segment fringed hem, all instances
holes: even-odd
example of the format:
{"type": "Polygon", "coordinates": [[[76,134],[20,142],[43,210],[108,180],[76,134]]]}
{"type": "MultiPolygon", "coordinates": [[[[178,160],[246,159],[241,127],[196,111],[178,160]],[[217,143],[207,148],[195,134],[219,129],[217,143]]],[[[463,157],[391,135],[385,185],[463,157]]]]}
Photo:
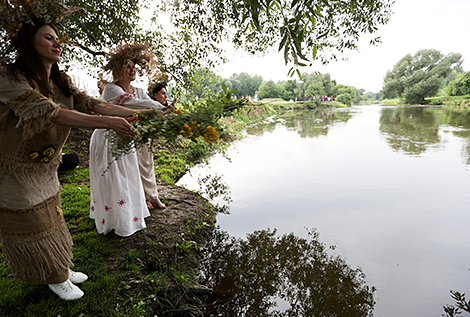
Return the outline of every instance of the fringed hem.
{"type": "Polygon", "coordinates": [[[12,270],[14,277],[27,283],[36,284],[55,284],[63,282],[68,278],[68,273],[69,269],[72,265],[72,255],[71,248],[73,243],[69,231],[63,218],[54,225],[50,235],[34,241],[2,241],[3,251],[12,270]]]}

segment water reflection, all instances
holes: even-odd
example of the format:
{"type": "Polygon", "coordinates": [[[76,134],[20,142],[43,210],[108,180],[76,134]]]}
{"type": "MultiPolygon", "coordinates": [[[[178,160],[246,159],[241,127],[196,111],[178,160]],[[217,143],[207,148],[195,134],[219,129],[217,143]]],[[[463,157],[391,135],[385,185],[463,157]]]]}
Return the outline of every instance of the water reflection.
{"type": "Polygon", "coordinates": [[[447,111],[443,111],[444,123],[454,127],[458,127],[466,129],[470,129],[470,113],[468,110],[464,111],[452,110],[445,110],[447,111]]]}
{"type": "MultiPolygon", "coordinates": [[[[361,266],[367,275],[367,280],[376,287],[374,314],[382,317],[441,316],[442,304],[451,302],[448,288],[468,292],[470,253],[468,224],[470,220],[468,189],[470,185],[470,175],[461,158],[468,160],[470,138],[468,113],[446,112],[441,109],[384,108],[379,106],[362,106],[348,109],[352,114],[350,119],[334,121],[338,117],[318,114],[311,122],[301,123],[301,119],[309,120],[309,116],[290,114],[268,124],[272,132],[260,132],[237,142],[227,150],[230,162],[219,155],[213,158],[208,168],[192,168],[192,175],[221,174],[230,187],[233,200],[230,206],[230,215],[218,215],[217,222],[221,229],[238,238],[246,237],[248,233],[275,227],[281,235],[292,232],[297,236],[305,237],[305,226],[318,228],[324,243],[338,245],[334,253],[346,258],[353,267],[361,266]],[[312,138],[300,138],[311,131],[312,138]]],[[[301,288],[299,280],[283,281],[291,277],[272,262],[279,262],[276,247],[250,246],[251,241],[236,243],[226,236],[225,245],[219,243],[213,248],[225,261],[216,262],[211,269],[212,279],[207,282],[222,291],[211,301],[220,304],[207,316],[245,314],[255,307],[262,312],[250,315],[285,315],[295,298],[281,295],[283,290],[301,288]],[[262,308],[254,304],[254,298],[264,300],[262,308]],[[234,255],[225,254],[229,248],[236,250],[234,255]],[[272,279],[268,274],[279,274],[272,279]]],[[[198,188],[196,181],[185,177],[181,182],[190,188],[198,188]]],[[[296,312],[291,315],[306,316],[316,315],[296,312]]],[[[297,304],[305,299],[301,292],[297,304]]]]}
{"type": "Polygon", "coordinates": [[[327,246],[318,240],[318,233],[314,230],[308,232],[308,238],[301,238],[291,233],[280,236],[276,236],[276,230],[259,230],[247,235],[247,240],[235,238],[222,231],[216,231],[208,245],[208,253],[201,263],[203,283],[214,289],[214,294],[208,300],[207,316],[371,316],[374,305],[373,295],[375,288],[367,285],[365,276],[361,269],[352,269],[341,257],[329,255],[327,246]]]}
{"type": "Polygon", "coordinates": [[[275,120],[271,119],[266,122],[257,124],[246,130],[249,135],[262,135],[265,133],[270,133],[274,131],[279,122],[282,122],[284,127],[297,131],[301,138],[310,138],[327,135],[329,130],[334,124],[347,121],[352,118],[352,114],[350,111],[330,110],[319,111],[315,110],[316,111],[295,111],[287,112],[280,116],[275,120]]]}
{"type": "Polygon", "coordinates": [[[211,202],[219,213],[229,214],[229,205],[232,201],[230,188],[223,179],[223,176],[216,174],[213,175],[209,174],[205,176],[199,176],[197,179],[197,183],[199,187],[198,191],[200,194],[211,202]],[[218,202],[222,202],[222,205],[218,203],[218,202]]]}
{"type": "Polygon", "coordinates": [[[438,132],[439,130],[439,118],[437,114],[438,109],[433,108],[415,107],[400,107],[398,108],[386,108],[382,109],[380,120],[380,130],[385,137],[391,148],[397,151],[403,151],[407,154],[412,155],[419,155],[426,151],[429,147],[439,144],[440,140],[438,132]]]}
{"type": "Polygon", "coordinates": [[[462,111],[454,110],[443,111],[443,118],[444,123],[457,129],[451,132],[456,136],[464,139],[464,144],[462,150],[462,156],[466,165],[470,165],[470,112],[467,110],[462,111]]]}

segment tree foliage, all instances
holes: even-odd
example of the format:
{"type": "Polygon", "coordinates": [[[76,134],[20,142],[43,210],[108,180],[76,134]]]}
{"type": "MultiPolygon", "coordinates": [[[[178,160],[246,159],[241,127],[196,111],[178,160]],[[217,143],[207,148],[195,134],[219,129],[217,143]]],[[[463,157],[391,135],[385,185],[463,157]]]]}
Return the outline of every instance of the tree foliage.
{"type": "MultiPolygon", "coordinates": [[[[184,91],[185,95],[189,95],[200,98],[216,94],[221,90],[222,86],[223,79],[212,71],[211,71],[206,68],[200,68],[195,70],[191,74],[190,80],[193,84],[184,91]]],[[[231,89],[233,88],[229,87],[231,89]]]]}
{"type": "Polygon", "coordinates": [[[270,80],[270,81],[262,83],[259,88],[259,95],[261,99],[268,98],[280,98],[282,95],[282,90],[280,86],[275,83],[273,82],[275,81],[270,80]]]}
{"type": "Polygon", "coordinates": [[[458,74],[455,80],[451,81],[447,87],[447,93],[452,96],[457,96],[466,95],[470,94],[470,72],[466,72],[468,73],[462,73],[458,74]]]}
{"type": "Polygon", "coordinates": [[[234,94],[239,98],[248,95],[253,97],[255,93],[259,88],[263,80],[262,76],[258,75],[252,76],[245,72],[238,74],[233,74],[230,78],[225,80],[225,84],[231,89],[237,89],[237,92],[234,94]]]}
{"type": "MultiPolygon", "coordinates": [[[[293,63],[294,67],[306,65],[315,58],[325,62],[331,59],[336,59],[336,55],[327,53],[331,50],[342,52],[346,49],[355,49],[360,35],[365,34],[376,33],[378,25],[387,23],[390,15],[393,1],[389,0],[353,0],[349,1],[335,0],[324,0],[320,1],[306,0],[267,0],[263,1],[243,0],[222,0],[218,1],[202,0],[192,1],[174,1],[166,3],[163,7],[165,11],[169,13],[174,26],[178,28],[189,30],[200,39],[204,39],[214,43],[218,43],[223,40],[230,40],[237,48],[242,48],[252,53],[263,51],[272,46],[277,46],[279,51],[283,51],[286,63],[293,63]]],[[[373,38],[370,43],[376,43],[381,39],[373,38]]]]}
{"type": "Polygon", "coordinates": [[[439,51],[431,49],[419,50],[415,55],[408,54],[397,63],[391,71],[388,71],[384,80],[383,91],[385,98],[396,93],[408,104],[419,104],[424,102],[424,98],[428,97],[435,96],[443,85],[447,76],[451,73],[453,67],[458,66],[462,63],[461,54],[455,53],[444,55],[439,51]]]}
{"type": "Polygon", "coordinates": [[[302,82],[298,84],[298,88],[296,92],[298,97],[303,98],[307,98],[311,96],[320,95],[327,95],[329,96],[333,94],[333,89],[336,85],[335,81],[331,79],[330,73],[322,74],[318,72],[315,72],[310,74],[304,73],[302,75],[302,82]]]}
{"type": "Polygon", "coordinates": [[[281,97],[285,100],[294,100],[296,96],[295,90],[296,91],[298,87],[297,81],[295,80],[287,80],[287,81],[283,83],[282,95],[281,97]]]}
{"type": "MultiPolygon", "coordinates": [[[[65,49],[67,60],[78,60],[86,66],[101,66],[112,48],[123,43],[146,42],[159,53],[164,71],[180,86],[187,86],[191,84],[191,70],[206,67],[211,69],[215,64],[225,60],[220,44],[229,41],[236,47],[252,53],[264,52],[271,47],[275,47],[284,53],[285,61],[293,66],[291,74],[300,66],[307,65],[315,59],[325,62],[338,58],[337,54],[350,49],[356,49],[360,35],[373,34],[372,43],[378,43],[380,39],[375,36],[379,25],[386,24],[390,16],[393,0],[323,0],[319,1],[307,0],[266,0],[262,1],[244,0],[197,0],[185,1],[177,0],[167,1],[145,0],[64,0],[69,5],[84,8],[68,17],[65,30],[69,38],[69,45],[65,49]]],[[[6,42],[3,36],[0,45],[6,42]]]]}

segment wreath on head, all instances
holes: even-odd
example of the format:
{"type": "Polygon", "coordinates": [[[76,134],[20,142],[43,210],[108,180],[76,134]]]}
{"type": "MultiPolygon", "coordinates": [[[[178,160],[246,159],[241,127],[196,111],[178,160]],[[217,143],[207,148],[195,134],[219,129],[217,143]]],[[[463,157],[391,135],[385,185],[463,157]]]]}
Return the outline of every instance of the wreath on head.
{"type": "MultiPolygon", "coordinates": [[[[40,20],[42,24],[50,24],[55,26],[60,29],[64,22],[63,18],[82,8],[74,6],[70,7],[60,0],[0,0],[0,35],[4,39],[0,46],[0,62],[3,64],[13,61],[16,54],[16,47],[15,42],[22,27],[26,25],[36,25],[40,20]]],[[[63,33],[59,34],[61,41],[66,40],[66,35],[63,33]]]]}
{"type": "Polygon", "coordinates": [[[112,71],[115,79],[119,78],[119,73],[124,71],[132,61],[137,66],[136,68],[140,75],[145,74],[149,76],[157,72],[159,72],[160,64],[147,44],[123,44],[116,48],[110,55],[110,61],[102,68],[106,71],[112,71]]]}

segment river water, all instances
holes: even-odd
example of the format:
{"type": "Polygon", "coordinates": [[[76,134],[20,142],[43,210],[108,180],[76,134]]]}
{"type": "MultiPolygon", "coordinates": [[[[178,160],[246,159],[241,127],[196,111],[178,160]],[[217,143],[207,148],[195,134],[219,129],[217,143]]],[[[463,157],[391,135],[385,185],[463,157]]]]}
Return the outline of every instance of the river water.
{"type": "MultiPolygon", "coordinates": [[[[317,230],[319,241],[332,248],[328,253],[342,258],[352,269],[361,268],[367,285],[375,287],[373,315],[387,317],[441,316],[444,304],[453,304],[449,290],[470,291],[470,173],[468,169],[470,153],[470,116],[465,113],[446,112],[438,108],[410,107],[356,106],[342,110],[318,112],[291,112],[248,129],[246,137],[230,146],[225,155],[214,155],[207,164],[195,167],[177,183],[191,189],[200,189],[201,179],[214,177],[229,190],[232,202],[228,205],[220,198],[214,198],[215,203],[228,206],[228,212],[217,215],[218,228],[231,237],[244,239],[258,230],[276,229],[277,236],[291,233],[299,237],[307,237],[309,230],[317,230]]],[[[272,292],[276,308],[281,311],[288,309],[290,301],[272,292]]]]}

